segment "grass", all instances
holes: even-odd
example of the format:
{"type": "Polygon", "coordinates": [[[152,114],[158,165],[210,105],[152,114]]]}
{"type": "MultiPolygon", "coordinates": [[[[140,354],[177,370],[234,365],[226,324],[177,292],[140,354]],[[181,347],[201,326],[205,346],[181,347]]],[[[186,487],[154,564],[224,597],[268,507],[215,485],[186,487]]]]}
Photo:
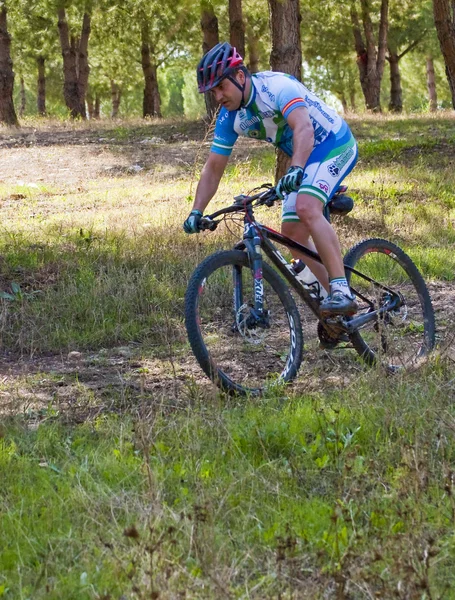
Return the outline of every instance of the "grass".
{"type": "Polygon", "coordinates": [[[455,506],[453,472],[454,393],[447,383],[444,363],[435,364],[422,376],[385,381],[364,376],[354,388],[332,393],[264,399],[260,402],[208,403],[196,397],[188,407],[145,403],[129,414],[101,416],[82,425],[66,425],[51,411],[43,414],[39,427],[30,429],[27,418],[15,417],[5,421],[0,453],[2,536],[0,589],[5,597],[62,598],[175,597],[184,593],[193,598],[274,598],[279,597],[322,598],[329,589],[341,597],[366,597],[376,591],[389,598],[403,585],[410,597],[452,597],[455,506]]]}
{"type": "MultiPolygon", "coordinates": [[[[100,171],[87,177],[82,163],[74,165],[74,180],[37,171],[27,154],[28,184],[41,177],[34,188],[17,182],[13,172],[0,183],[2,222],[0,233],[1,290],[10,296],[0,299],[1,370],[0,377],[0,599],[220,598],[454,598],[455,525],[453,331],[450,305],[440,319],[442,347],[426,365],[411,373],[388,377],[376,369],[365,369],[354,355],[316,353],[312,338],[298,383],[261,399],[225,399],[202,380],[198,369],[191,365],[182,316],[184,291],[194,266],[215,249],[231,246],[238,236],[223,228],[203,236],[185,236],[180,228],[194,193],[194,170],[199,171],[206,147],[199,148],[200,123],[178,129],[191,138],[182,149],[179,141],[155,154],[147,147],[139,151],[138,136],[171,136],[175,123],[154,123],[69,127],[69,134],[113,138],[100,156],[100,171]],[[101,165],[125,168],[106,177],[101,165]],[[131,163],[145,166],[138,175],[126,171],[131,163]]],[[[455,180],[452,155],[455,121],[450,114],[440,117],[352,118],[351,125],[359,140],[361,160],[348,181],[357,201],[353,214],[335,223],[345,250],[364,237],[385,236],[405,248],[437,290],[451,289],[455,276],[455,180]]],[[[273,152],[253,143],[240,144],[212,206],[216,208],[273,176],[273,152]]],[[[271,226],[279,227],[279,208],[259,213],[271,226]]],[[[68,126],[54,123],[43,128],[43,134],[60,133],[68,126]]]]}

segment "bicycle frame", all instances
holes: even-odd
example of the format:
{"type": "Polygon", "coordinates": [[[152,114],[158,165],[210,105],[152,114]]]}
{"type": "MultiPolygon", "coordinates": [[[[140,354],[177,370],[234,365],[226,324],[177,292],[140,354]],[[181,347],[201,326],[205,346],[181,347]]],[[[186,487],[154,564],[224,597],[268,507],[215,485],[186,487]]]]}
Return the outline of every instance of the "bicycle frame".
{"type": "MultiPolygon", "coordinates": [[[[255,302],[253,317],[258,326],[267,327],[267,316],[264,312],[263,301],[262,250],[269,259],[320,321],[325,325],[350,334],[371,321],[375,321],[387,312],[399,308],[403,302],[402,296],[398,293],[351,267],[345,265],[345,269],[374,284],[379,289],[391,296],[379,309],[374,310],[372,303],[357,290],[352,288],[358,297],[370,305],[370,312],[351,318],[336,317],[328,319],[322,318],[318,301],[313,298],[310,293],[296,278],[291,266],[273,244],[272,240],[290,249],[297,250],[302,254],[322,264],[319,255],[298,242],[256,221],[254,217],[252,206],[248,204],[245,208],[243,240],[235,245],[235,249],[243,250],[247,252],[250,258],[250,264],[254,280],[255,302]]],[[[235,309],[239,311],[242,298],[241,269],[237,267],[235,275],[235,309]]]]}

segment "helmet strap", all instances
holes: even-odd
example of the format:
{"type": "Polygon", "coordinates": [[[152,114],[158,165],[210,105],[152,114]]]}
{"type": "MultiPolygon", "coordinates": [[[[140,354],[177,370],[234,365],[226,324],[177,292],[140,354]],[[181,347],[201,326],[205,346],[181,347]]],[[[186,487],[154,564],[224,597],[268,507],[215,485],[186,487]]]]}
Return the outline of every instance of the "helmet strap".
{"type": "Polygon", "coordinates": [[[245,75],[245,80],[243,85],[238,82],[235,78],[229,75],[227,78],[242,92],[242,99],[239,106],[237,110],[245,106],[245,91],[247,79],[247,74],[246,69],[242,69],[245,75]]]}

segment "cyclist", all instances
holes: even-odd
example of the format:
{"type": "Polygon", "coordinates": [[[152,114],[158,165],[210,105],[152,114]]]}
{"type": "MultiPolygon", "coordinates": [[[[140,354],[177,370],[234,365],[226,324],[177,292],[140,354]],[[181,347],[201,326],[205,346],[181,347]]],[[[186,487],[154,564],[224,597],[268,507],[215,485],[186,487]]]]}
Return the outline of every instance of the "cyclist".
{"type": "Polygon", "coordinates": [[[344,120],[294,77],[283,73],[269,71],[250,74],[245,67],[243,60],[234,47],[226,42],[215,46],[204,55],[196,69],[199,93],[211,93],[222,107],[217,118],[213,143],[198,184],[193,207],[183,226],[186,233],[197,233],[204,210],[216,192],[238,135],[264,140],[280,148],[291,157],[291,165],[276,187],[277,195],[283,199],[282,214],[282,233],[318,252],[324,265],[305,258],[305,261],[330,294],[321,304],[321,313],[328,315],[351,315],[357,311],[357,305],[346,280],[338,238],[331,225],[323,216],[323,208],[336,191],[344,178],[353,168],[357,159],[357,144],[344,120]]]}

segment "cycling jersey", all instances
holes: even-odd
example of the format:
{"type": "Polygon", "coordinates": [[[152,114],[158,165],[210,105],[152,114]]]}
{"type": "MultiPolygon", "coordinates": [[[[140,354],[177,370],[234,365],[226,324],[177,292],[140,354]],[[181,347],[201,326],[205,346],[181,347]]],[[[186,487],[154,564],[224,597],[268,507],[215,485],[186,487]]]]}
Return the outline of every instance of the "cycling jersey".
{"type": "Polygon", "coordinates": [[[239,135],[264,140],[280,148],[291,157],[293,150],[293,132],[286,120],[289,115],[296,107],[307,107],[314,131],[314,141],[315,147],[325,140],[331,132],[335,134],[341,129],[343,122],[340,116],[295,78],[283,73],[267,71],[253,74],[251,78],[251,91],[245,106],[232,112],[222,108],[218,117],[211,152],[229,156],[239,135]]]}

